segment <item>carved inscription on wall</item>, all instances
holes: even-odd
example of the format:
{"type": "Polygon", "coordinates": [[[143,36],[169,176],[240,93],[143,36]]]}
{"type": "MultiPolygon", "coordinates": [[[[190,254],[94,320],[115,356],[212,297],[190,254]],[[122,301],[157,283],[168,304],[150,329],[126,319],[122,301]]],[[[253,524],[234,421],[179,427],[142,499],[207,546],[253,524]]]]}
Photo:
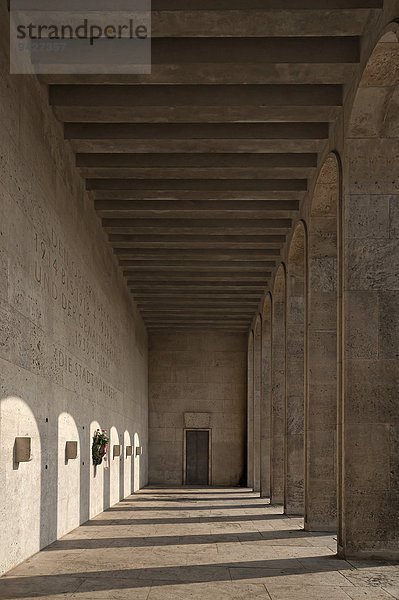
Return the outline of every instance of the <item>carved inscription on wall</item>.
{"type": "Polygon", "coordinates": [[[115,363],[118,359],[117,346],[115,335],[116,327],[104,306],[98,298],[86,275],[66,247],[58,233],[53,228],[50,239],[46,239],[35,233],[34,240],[35,259],[33,266],[35,282],[41,289],[58,307],[66,319],[71,324],[73,336],[69,338],[81,354],[94,361],[100,369],[109,369],[111,362],[115,363]]]}
{"type": "Polygon", "coordinates": [[[107,281],[101,270],[92,274],[91,267],[68,245],[58,230],[43,223],[40,229],[32,229],[32,223],[17,210],[13,212],[9,210],[13,235],[9,240],[8,265],[8,300],[10,305],[9,324],[16,323],[15,335],[22,345],[20,365],[88,398],[95,394],[100,394],[106,399],[117,403],[121,400],[120,383],[121,354],[120,349],[122,330],[112,313],[112,301],[102,289],[102,283],[107,281]],[[25,322],[11,316],[13,312],[26,318],[25,322]]]}
{"type": "Polygon", "coordinates": [[[68,388],[73,389],[76,387],[69,382],[74,379],[80,384],[84,386],[87,391],[99,392],[107,398],[111,400],[116,400],[118,396],[118,392],[113,386],[108,383],[97,373],[86,365],[82,363],[64,349],[54,346],[54,361],[56,366],[62,374],[66,376],[64,380],[68,388]]]}

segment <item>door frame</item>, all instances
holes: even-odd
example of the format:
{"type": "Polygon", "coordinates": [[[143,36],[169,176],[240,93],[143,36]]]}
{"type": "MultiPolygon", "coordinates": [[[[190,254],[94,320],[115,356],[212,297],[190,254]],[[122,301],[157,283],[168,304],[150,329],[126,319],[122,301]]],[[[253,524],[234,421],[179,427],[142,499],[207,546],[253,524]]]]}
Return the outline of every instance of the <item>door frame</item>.
{"type": "Polygon", "coordinates": [[[209,435],[208,460],[208,486],[212,485],[212,428],[199,428],[187,427],[183,429],[183,485],[186,485],[186,472],[187,466],[186,462],[187,454],[187,438],[186,431],[207,431],[209,435]]]}

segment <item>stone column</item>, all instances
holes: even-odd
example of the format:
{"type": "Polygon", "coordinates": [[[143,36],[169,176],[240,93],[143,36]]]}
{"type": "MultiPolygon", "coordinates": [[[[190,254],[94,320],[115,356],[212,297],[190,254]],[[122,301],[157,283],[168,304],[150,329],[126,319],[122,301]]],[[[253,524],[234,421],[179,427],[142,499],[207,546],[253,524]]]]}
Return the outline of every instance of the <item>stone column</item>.
{"type": "Polygon", "coordinates": [[[248,487],[252,488],[254,484],[254,472],[253,468],[254,446],[254,339],[253,332],[251,332],[249,337],[248,348],[248,370],[247,393],[247,483],[248,487]]]}
{"type": "Polygon", "coordinates": [[[336,531],[337,503],[336,441],[337,437],[336,425],[337,417],[337,217],[340,189],[339,165],[336,156],[332,155],[327,159],[320,172],[314,193],[309,224],[309,263],[308,364],[305,447],[306,466],[305,481],[305,529],[309,531],[336,531]]]}
{"type": "Polygon", "coordinates": [[[287,371],[286,380],[285,427],[285,440],[284,495],[284,509],[287,514],[298,515],[304,515],[304,366],[304,356],[305,342],[304,338],[305,306],[305,252],[306,236],[303,224],[299,223],[294,233],[289,251],[287,285],[287,310],[286,367],[287,371]]]}
{"type": "Polygon", "coordinates": [[[345,146],[343,245],[343,341],[344,345],[343,394],[340,414],[342,422],[341,470],[342,488],[339,535],[339,553],[346,557],[399,560],[399,242],[399,180],[398,77],[399,45],[392,32],[378,44],[366,69],[356,98],[345,146]]]}
{"type": "Polygon", "coordinates": [[[286,283],[285,268],[282,264],[277,273],[274,284],[273,300],[272,343],[272,398],[271,421],[271,502],[277,504],[283,504],[284,500],[284,427],[285,405],[286,355],[286,283]]]}
{"type": "Polygon", "coordinates": [[[260,491],[260,482],[261,438],[261,416],[260,412],[261,396],[261,360],[262,338],[262,323],[259,315],[256,323],[254,335],[254,423],[253,427],[254,433],[254,447],[253,456],[254,481],[253,486],[255,491],[260,491]]]}
{"type": "Polygon", "coordinates": [[[270,497],[270,458],[271,408],[271,343],[272,329],[271,325],[272,315],[272,304],[271,295],[268,294],[265,300],[262,319],[262,366],[261,399],[261,476],[260,487],[261,497],[270,497]]]}

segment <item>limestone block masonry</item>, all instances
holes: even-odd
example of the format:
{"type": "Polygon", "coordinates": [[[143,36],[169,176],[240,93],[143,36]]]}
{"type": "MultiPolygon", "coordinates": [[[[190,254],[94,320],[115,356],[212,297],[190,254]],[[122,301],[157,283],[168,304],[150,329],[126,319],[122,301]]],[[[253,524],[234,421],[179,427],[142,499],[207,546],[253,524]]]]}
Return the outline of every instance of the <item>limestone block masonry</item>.
{"type": "MultiPolygon", "coordinates": [[[[3,31],[0,36],[1,51],[0,140],[0,475],[1,487],[0,510],[0,575],[53,541],[145,484],[147,480],[147,340],[145,328],[131,301],[105,239],[101,226],[74,166],[73,156],[64,140],[62,127],[56,120],[48,104],[47,90],[34,77],[9,77],[7,33],[3,31]],[[98,426],[110,432],[110,445],[143,446],[143,456],[109,456],[110,469],[91,465],[91,440],[93,432],[98,426]],[[15,463],[15,439],[28,436],[32,441],[32,461],[15,463]],[[66,442],[78,440],[77,460],[65,460],[66,442]]],[[[8,17],[2,2],[0,22],[5,29],[8,17]]]]}
{"type": "Polygon", "coordinates": [[[149,444],[149,481],[153,484],[181,485],[183,481],[184,457],[184,429],[193,427],[210,428],[212,444],[211,459],[212,485],[237,485],[243,475],[246,450],[246,395],[247,341],[245,335],[225,333],[216,331],[189,333],[160,333],[151,335],[149,345],[150,415],[149,444]],[[198,413],[196,418],[188,413],[198,413]]]}

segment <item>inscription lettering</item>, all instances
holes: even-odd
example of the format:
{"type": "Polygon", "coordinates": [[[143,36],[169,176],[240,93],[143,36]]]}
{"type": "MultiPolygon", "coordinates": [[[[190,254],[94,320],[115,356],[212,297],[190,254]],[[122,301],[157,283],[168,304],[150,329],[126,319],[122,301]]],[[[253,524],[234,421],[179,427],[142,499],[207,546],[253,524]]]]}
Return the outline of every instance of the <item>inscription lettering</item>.
{"type": "Polygon", "coordinates": [[[53,301],[58,302],[65,315],[75,324],[74,341],[75,345],[89,358],[93,359],[100,368],[108,369],[111,361],[116,363],[118,346],[112,332],[116,330],[111,318],[101,303],[97,299],[93,289],[57,233],[53,229],[50,241],[35,235],[35,246],[34,279],[53,301]]]}
{"type": "Polygon", "coordinates": [[[72,356],[67,354],[66,351],[56,347],[54,351],[54,359],[56,367],[60,368],[65,372],[71,375],[84,384],[90,389],[101,393],[111,400],[115,400],[117,397],[117,390],[107,383],[103,378],[93,371],[89,369],[72,356]]]}

